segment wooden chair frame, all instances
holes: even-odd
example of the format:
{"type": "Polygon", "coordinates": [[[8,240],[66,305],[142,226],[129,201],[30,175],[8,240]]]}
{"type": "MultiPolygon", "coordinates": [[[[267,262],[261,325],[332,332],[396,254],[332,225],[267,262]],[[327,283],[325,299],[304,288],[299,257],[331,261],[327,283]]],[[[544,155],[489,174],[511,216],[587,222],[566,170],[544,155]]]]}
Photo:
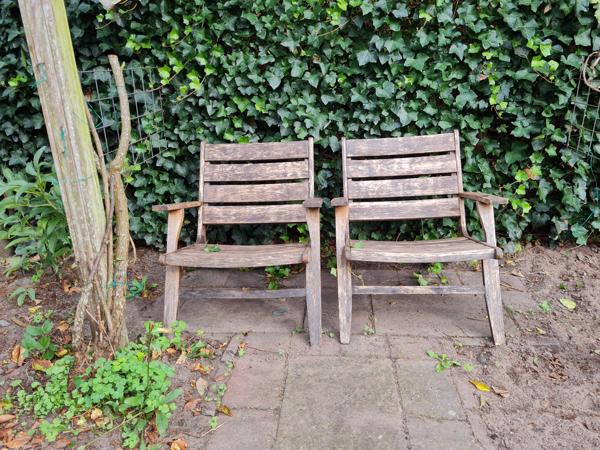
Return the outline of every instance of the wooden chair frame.
{"type": "Polygon", "coordinates": [[[175,321],[177,316],[181,267],[239,268],[298,264],[306,264],[306,288],[270,290],[246,289],[201,289],[203,298],[277,298],[306,297],[310,341],[312,346],[319,344],[321,335],[320,211],[322,200],[314,197],[314,167],[313,138],[304,141],[242,144],[211,144],[201,142],[199,180],[199,201],[153,206],[153,211],[168,211],[167,238],[166,253],[159,258],[166,265],[164,319],[167,325],[175,321]],[[250,245],[242,246],[218,245],[219,252],[207,252],[206,225],[237,224],[256,224],[260,223],[306,223],[309,231],[310,244],[250,245]],[[188,208],[198,208],[198,225],[197,244],[178,249],[178,242],[184,219],[184,211],[188,208]]]}
{"type": "Polygon", "coordinates": [[[505,198],[493,195],[463,191],[459,136],[458,130],[447,134],[398,138],[351,140],[342,139],[343,183],[344,197],[334,199],[331,203],[335,208],[337,265],[340,335],[341,343],[349,343],[350,337],[353,294],[415,295],[420,294],[484,294],[493,338],[497,346],[503,344],[505,339],[498,259],[502,259],[502,251],[497,246],[495,232],[494,205],[508,203],[505,198]],[[459,261],[473,259],[483,260],[483,286],[352,286],[351,261],[373,261],[393,263],[414,263],[459,261]],[[403,220],[444,217],[457,217],[461,238],[435,241],[387,242],[368,241],[366,249],[358,249],[350,239],[350,221],[403,220]],[[476,241],[467,232],[464,199],[474,200],[486,238],[485,242],[476,241]],[[394,197],[397,201],[372,201],[394,197]],[[377,157],[394,157],[387,159],[365,159],[377,157]],[[429,197],[425,199],[414,200],[415,197],[429,197]]]}

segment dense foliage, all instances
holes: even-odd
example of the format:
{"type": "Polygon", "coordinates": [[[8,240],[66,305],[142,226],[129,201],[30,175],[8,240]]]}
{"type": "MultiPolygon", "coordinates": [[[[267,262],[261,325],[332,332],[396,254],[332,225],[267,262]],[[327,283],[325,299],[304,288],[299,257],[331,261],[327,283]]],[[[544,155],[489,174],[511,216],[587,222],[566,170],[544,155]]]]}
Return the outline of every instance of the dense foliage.
{"type": "MultiPolygon", "coordinates": [[[[389,0],[271,0],[210,2],[181,0],[141,0],[123,3],[118,11],[107,13],[91,2],[68,2],[71,28],[79,65],[84,69],[106,63],[103,55],[114,51],[124,60],[156,67],[167,102],[164,133],[169,146],[153,164],[143,166],[130,187],[133,235],[155,245],[163,240],[164,218],[149,211],[152,203],[193,199],[196,193],[199,140],[231,142],[253,140],[303,139],[312,134],[317,141],[317,189],[327,198],[340,194],[340,137],[391,136],[461,130],[466,189],[501,193],[511,198],[511,205],[498,213],[499,234],[504,245],[539,232],[575,238],[581,243],[600,226],[600,216],[591,161],[600,154],[599,148],[590,149],[596,157],[565,148],[572,102],[583,57],[600,46],[600,36],[593,6],[586,0],[393,1],[389,0]]],[[[0,42],[5,52],[0,64],[0,160],[11,167],[20,168],[46,140],[16,3],[2,0],[0,42]]],[[[394,237],[408,230],[407,225],[374,225],[357,229],[362,238],[394,237]]],[[[418,230],[424,236],[450,234],[454,228],[449,222],[423,224],[418,230]]],[[[231,236],[238,240],[247,239],[243,228],[231,236]]],[[[331,232],[331,212],[326,211],[327,231],[331,232]]]]}

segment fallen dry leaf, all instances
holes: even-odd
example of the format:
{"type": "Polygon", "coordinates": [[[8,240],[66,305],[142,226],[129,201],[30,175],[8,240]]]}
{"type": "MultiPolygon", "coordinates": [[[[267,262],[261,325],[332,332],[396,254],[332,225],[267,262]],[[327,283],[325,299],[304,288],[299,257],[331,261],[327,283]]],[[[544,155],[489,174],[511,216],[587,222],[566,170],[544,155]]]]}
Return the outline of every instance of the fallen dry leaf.
{"type": "Polygon", "coordinates": [[[11,317],[11,321],[17,325],[23,328],[26,328],[28,325],[26,323],[15,317],[11,317]]]}
{"type": "Polygon", "coordinates": [[[473,379],[474,380],[469,380],[471,384],[473,384],[476,388],[478,390],[484,392],[488,392],[490,391],[490,387],[486,384],[480,381],[473,379]]]}
{"type": "Polygon", "coordinates": [[[482,408],[487,405],[487,399],[481,394],[479,398],[479,407],[482,408]]]}
{"type": "Polygon", "coordinates": [[[576,309],[577,305],[574,301],[568,298],[560,298],[559,301],[563,307],[570,311],[572,311],[576,309]]]}
{"type": "Polygon", "coordinates": [[[24,432],[21,432],[16,435],[16,437],[4,443],[4,446],[9,449],[18,449],[23,447],[28,444],[31,440],[32,438],[29,436],[24,432]]]}
{"type": "Polygon", "coordinates": [[[4,414],[0,415],[0,424],[2,424],[12,420],[16,417],[15,416],[11,414],[4,414]]]}
{"type": "Polygon", "coordinates": [[[71,444],[71,442],[68,438],[64,437],[57,440],[53,443],[53,448],[59,449],[66,448],[71,444]]]}
{"type": "Polygon", "coordinates": [[[231,410],[228,406],[221,404],[218,406],[217,407],[217,411],[223,414],[228,416],[232,416],[232,414],[231,410]]]}
{"type": "Polygon", "coordinates": [[[36,313],[40,308],[40,306],[36,306],[32,307],[29,307],[28,310],[29,314],[32,315],[36,313]]]}
{"type": "Polygon", "coordinates": [[[204,375],[206,375],[210,373],[213,369],[213,367],[208,365],[204,365],[198,362],[196,363],[195,363],[191,369],[191,371],[197,371],[204,375]]]}
{"type": "Polygon", "coordinates": [[[185,450],[187,449],[187,445],[186,441],[180,438],[171,442],[170,450],[185,450]]]}
{"type": "Polygon", "coordinates": [[[63,348],[56,353],[56,356],[61,357],[62,357],[68,354],[70,352],[67,349],[63,348]]]}
{"type": "Polygon", "coordinates": [[[170,347],[166,349],[166,352],[169,354],[173,354],[177,352],[177,350],[171,347],[170,347]]]}
{"type": "Polygon", "coordinates": [[[11,352],[11,358],[12,362],[13,362],[20,366],[24,363],[24,359],[22,355],[21,346],[17,343],[13,348],[11,352]]]}
{"type": "Polygon", "coordinates": [[[90,419],[94,421],[102,417],[103,414],[101,409],[97,408],[93,408],[90,414],[90,419]]]}
{"type": "Polygon", "coordinates": [[[186,410],[191,411],[195,410],[198,405],[201,401],[201,399],[199,398],[192,398],[192,399],[185,403],[184,408],[186,410]]]}
{"type": "Polygon", "coordinates": [[[56,327],[56,329],[60,331],[62,333],[64,333],[68,331],[70,326],[69,325],[66,321],[62,320],[56,327]]]}
{"type": "Polygon", "coordinates": [[[39,371],[45,372],[48,369],[53,365],[51,361],[42,359],[34,359],[32,362],[32,369],[39,371]]]}
{"type": "Polygon", "coordinates": [[[539,335],[546,335],[546,331],[541,328],[537,327],[536,328],[535,327],[536,331],[539,335]]]}
{"type": "Polygon", "coordinates": [[[73,286],[72,285],[69,280],[65,279],[63,279],[62,284],[63,291],[68,294],[76,293],[80,293],[81,292],[81,288],[73,286]]]}
{"type": "Polygon", "coordinates": [[[205,393],[208,386],[208,382],[202,378],[198,378],[195,383],[196,389],[201,397],[203,397],[204,393],[205,393]]]}
{"type": "Polygon", "coordinates": [[[510,396],[510,392],[506,389],[492,385],[492,388],[493,392],[502,397],[505,398],[510,396]]]}
{"type": "Polygon", "coordinates": [[[184,364],[187,360],[187,355],[184,349],[182,351],[175,364],[178,365],[184,364]]]}

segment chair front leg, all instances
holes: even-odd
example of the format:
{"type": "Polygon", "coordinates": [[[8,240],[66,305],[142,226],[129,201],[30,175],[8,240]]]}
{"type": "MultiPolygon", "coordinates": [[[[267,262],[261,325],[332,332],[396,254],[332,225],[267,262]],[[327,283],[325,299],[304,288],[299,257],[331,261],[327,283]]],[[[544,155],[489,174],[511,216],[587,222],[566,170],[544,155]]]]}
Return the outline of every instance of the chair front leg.
{"type": "Polygon", "coordinates": [[[321,320],[321,275],[320,252],[320,209],[311,207],[306,209],[306,216],[310,239],[310,255],[306,267],[306,291],[307,313],[310,340],[310,344],[314,346],[320,344],[322,325],[321,320]]]}
{"type": "MultiPolygon", "coordinates": [[[[165,276],[164,311],[163,321],[166,326],[170,326],[177,318],[178,305],[179,301],[180,266],[167,266],[165,276]]],[[[184,219],[184,209],[169,211],[167,233],[167,253],[176,251],[178,246],[178,242],[184,219]]]]}
{"type": "Polygon", "coordinates": [[[342,206],[337,206],[335,210],[336,234],[336,248],[337,268],[338,294],[339,313],[340,341],[343,344],[348,344],[350,340],[352,311],[352,291],[351,268],[350,262],[346,257],[346,249],[349,245],[349,207],[346,205],[342,206]]]}
{"type": "MultiPolygon", "coordinates": [[[[505,332],[503,316],[503,307],[501,295],[500,281],[498,259],[489,259],[482,262],[483,270],[483,279],[485,290],[485,297],[488,315],[494,343],[502,346],[505,342],[505,332]]],[[[496,246],[495,226],[493,205],[477,202],[477,209],[486,237],[486,242],[490,245],[496,246]]]]}

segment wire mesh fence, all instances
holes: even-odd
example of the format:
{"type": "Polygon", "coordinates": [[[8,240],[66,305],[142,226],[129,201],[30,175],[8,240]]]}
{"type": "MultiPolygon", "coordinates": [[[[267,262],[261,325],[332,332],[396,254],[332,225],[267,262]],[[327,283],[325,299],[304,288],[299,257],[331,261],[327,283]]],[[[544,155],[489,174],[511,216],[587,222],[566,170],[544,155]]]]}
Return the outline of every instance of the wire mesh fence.
{"type": "MultiPolygon", "coordinates": [[[[157,77],[155,68],[131,65],[123,70],[125,85],[128,94],[132,131],[128,156],[128,164],[132,166],[138,166],[148,162],[156,157],[166,146],[164,135],[164,118],[163,101],[160,82],[157,77]]],[[[101,141],[106,160],[110,161],[118,146],[121,126],[119,100],[112,71],[102,66],[91,70],[80,71],[80,78],[86,102],[94,121],[95,126],[101,141]]]]}

